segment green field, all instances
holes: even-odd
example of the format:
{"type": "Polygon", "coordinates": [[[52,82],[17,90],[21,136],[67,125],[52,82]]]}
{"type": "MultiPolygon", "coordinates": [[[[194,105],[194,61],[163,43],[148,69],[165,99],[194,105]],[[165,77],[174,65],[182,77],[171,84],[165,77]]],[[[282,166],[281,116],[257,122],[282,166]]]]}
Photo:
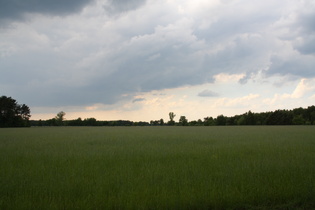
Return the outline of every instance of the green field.
{"type": "Polygon", "coordinates": [[[315,126],[280,126],[206,127],[49,127],[0,129],[0,209],[195,209],[315,209],[315,126]]]}

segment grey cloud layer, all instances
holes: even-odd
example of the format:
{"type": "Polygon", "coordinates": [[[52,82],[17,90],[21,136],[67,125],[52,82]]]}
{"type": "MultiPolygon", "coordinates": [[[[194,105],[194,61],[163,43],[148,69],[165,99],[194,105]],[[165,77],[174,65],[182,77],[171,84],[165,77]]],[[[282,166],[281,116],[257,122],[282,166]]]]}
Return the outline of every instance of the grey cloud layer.
{"type": "Polygon", "coordinates": [[[78,12],[86,5],[94,1],[95,0],[37,0],[0,0],[0,19],[5,20],[7,19],[12,20],[18,20],[23,19],[25,14],[30,13],[37,13],[55,15],[66,15],[72,13],[78,12]]]}
{"type": "MultiPolygon", "coordinates": [[[[41,14],[62,16],[67,15],[78,12],[83,9],[87,5],[97,0],[31,0],[0,0],[0,23],[7,23],[13,20],[21,20],[25,19],[25,15],[31,13],[37,13],[41,14]]],[[[103,7],[106,13],[110,15],[115,15],[130,11],[135,9],[146,3],[146,0],[108,0],[103,3],[103,7]]]]}
{"type": "MultiPolygon", "coordinates": [[[[235,74],[247,74],[240,82],[244,83],[258,72],[265,72],[268,76],[289,74],[299,77],[315,77],[314,40],[314,23],[315,7],[311,1],[298,2],[284,1],[271,1],[255,2],[247,0],[221,3],[213,6],[207,1],[194,11],[190,11],[191,5],[184,5],[194,1],[184,1],[183,5],[169,1],[161,2],[138,0],[132,1],[97,1],[96,5],[78,16],[64,17],[62,21],[48,18],[36,19],[28,25],[22,23],[15,29],[3,29],[0,33],[0,67],[1,71],[0,88],[13,97],[17,94],[22,102],[35,106],[86,105],[96,103],[104,103],[111,104],[124,99],[132,100],[133,95],[139,92],[179,87],[186,85],[195,85],[213,82],[213,76],[220,73],[235,74]],[[184,9],[178,9],[182,5],[184,9]]],[[[76,11],[90,2],[81,0],[70,6],[71,1],[61,10],[55,9],[57,15],[67,12],[76,11]]],[[[216,96],[215,92],[204,90],[199,96],[216,96]]],[[[15,16],[27,12],[32,12],[31,9],[17,10],[15,16]]],[[[58,0],[55,5],[62,5],[58,0]]],[[[46,9],[35,9],[39,12],[46,9]]]]}
{"type": "Polygon", "coordinates": [[[304,54],[311,54],[315,55],[315,12],[313,11],[308,11],[304,14],[299,14],[299,15],[295,23],[295,27],[293,28],[292,26],[291,30],[293,33],[297,33],[299,36],[296,37],[302,37],[302,40],[297,40],[295,46],[298,51],[304,54]]]}
{"type": "Polygon", "coordinates": [[[290,50],[288,47],[283,46],[284,52],[280,53],[276,53],[271,56],[270,60],[271,64],[269,69],[267,72],[268,75],[276,74],[285,75],[290,74],[299,77],[306,77],[306,78],[315,76],[315,71],[313,70],[315,65],[315,27],[315,3],[311,1],[305,1],[303,5],[299,5],[298,10],[291,14],[291,18],[287,14],[287,21],[280,22],[279,26],[278,26],[280,30],[287,30],[287,33],[279,35],[280,40],[290,43],[292,48],[295,50],[290,53],[284,51],[290,50]]]}
{"type": "Polygon", "coordinates": [[[105,8],[106,12],[112,15],[120,14],[128,11],[133,10],[139,7],[145,3],[147,1],[145,0],[109,0],[104,6],[104,10],[105,8]]]}

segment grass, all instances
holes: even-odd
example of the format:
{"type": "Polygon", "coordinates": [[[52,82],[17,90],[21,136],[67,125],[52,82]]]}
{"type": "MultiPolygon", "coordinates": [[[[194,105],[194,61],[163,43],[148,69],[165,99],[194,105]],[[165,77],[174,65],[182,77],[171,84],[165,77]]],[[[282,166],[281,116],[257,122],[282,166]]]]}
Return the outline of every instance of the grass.
{"type": "Polygon", "coordinates": [[[5,129],[0,129],[0,209],[315,209],[315,129],[311,126],[246,126],[242,127],[56,127],[5,129]]]}

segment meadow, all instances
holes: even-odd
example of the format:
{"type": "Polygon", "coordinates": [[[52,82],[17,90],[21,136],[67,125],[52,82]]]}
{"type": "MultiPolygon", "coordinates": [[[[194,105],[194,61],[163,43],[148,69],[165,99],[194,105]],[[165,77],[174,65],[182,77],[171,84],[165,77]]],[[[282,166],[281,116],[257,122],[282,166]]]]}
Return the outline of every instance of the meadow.
{"type": "Polygon", "coordinates": [[[0,129],[0,209],[315,209],[315,126],[246,126],[182,127],[178,126],[170,127],[41,127],[0,129]]]}

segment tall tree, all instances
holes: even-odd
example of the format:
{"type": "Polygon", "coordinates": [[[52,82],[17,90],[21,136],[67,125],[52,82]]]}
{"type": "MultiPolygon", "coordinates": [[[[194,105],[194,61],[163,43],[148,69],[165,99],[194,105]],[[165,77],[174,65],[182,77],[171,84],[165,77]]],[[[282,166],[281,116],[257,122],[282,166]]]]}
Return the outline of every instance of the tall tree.
{"type": "Polygon", "coordinates": [[[64,117],[66,114],[65,112],[61,111],[58,113],[57,114],[55,118],[56,120],[56,124],[60,126],[63,125],[64,117]]]}
{"type": "Polygon", "coordinates": [[[16,100],[6,96],[1,96],[0,99],[0,127],[25,127],[30,126],[29,119],[31,117],[29,108],[27,105],[23,104],[22,105],[18,104],[16,100]]]}
{"type": "Polygon", "coordinates": [[[170,112],[169,115],[170,121],[167,123],[170,125],[174,125],[175,123],[174,119],[176,115],[172,112],[170,112]]]}

